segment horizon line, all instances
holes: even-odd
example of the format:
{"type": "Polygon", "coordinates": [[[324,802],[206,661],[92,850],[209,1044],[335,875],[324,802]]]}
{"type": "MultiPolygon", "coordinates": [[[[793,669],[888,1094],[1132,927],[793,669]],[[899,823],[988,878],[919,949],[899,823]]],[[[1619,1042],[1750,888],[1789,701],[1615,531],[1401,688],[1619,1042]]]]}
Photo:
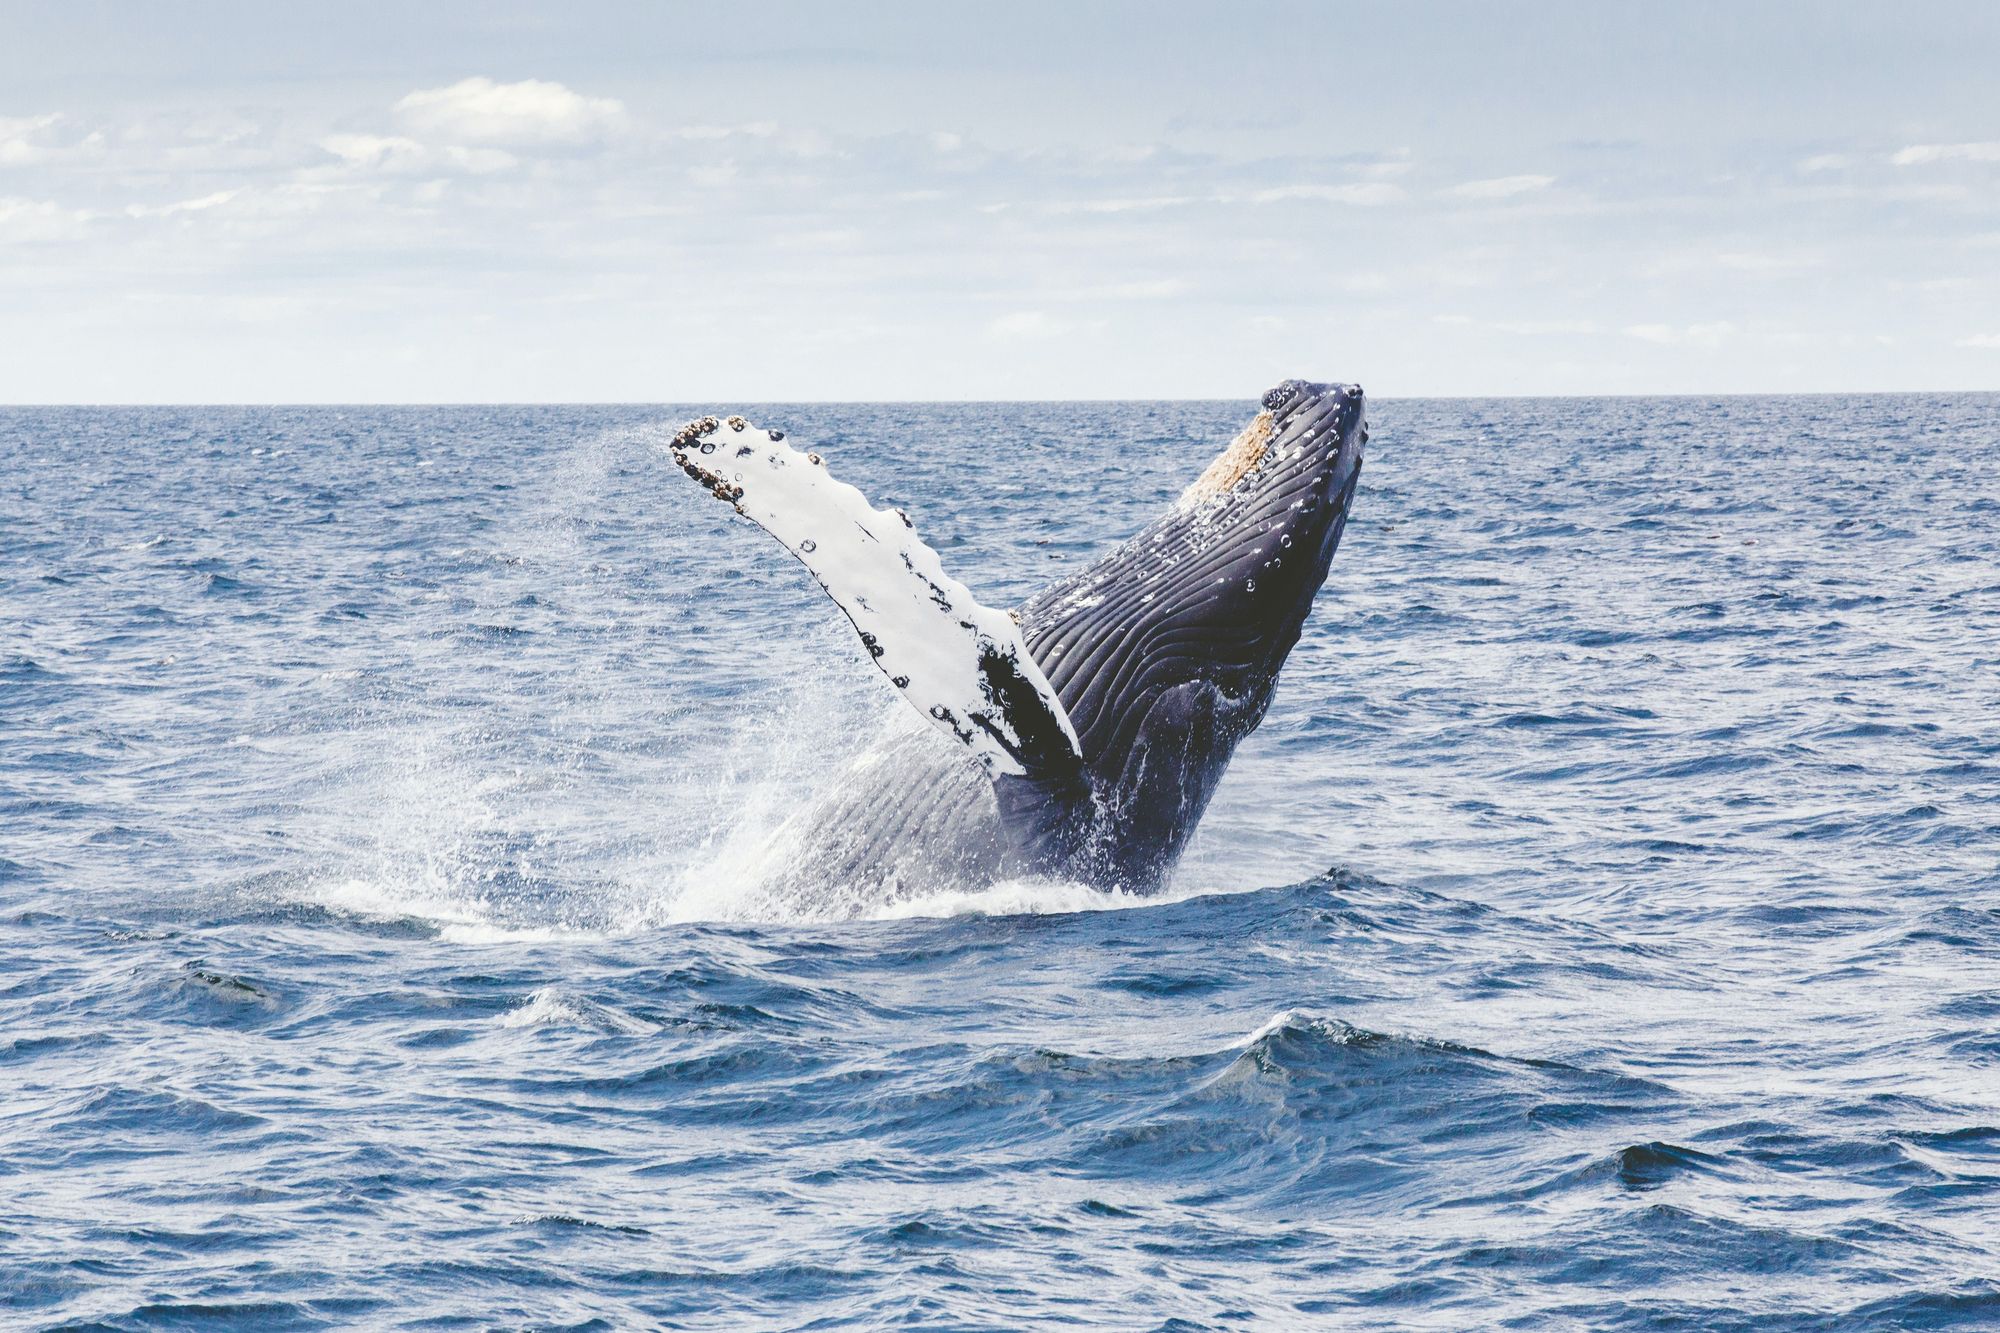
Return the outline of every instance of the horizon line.
{"type": "MultiPolygon", "coordinates": [[[[484,407],[663,408],[727,402],[780,407],[891,405],[930,406],[1110,404],[1117,403],[1234,404],[1257,400],[1257,393],[1243,396],[932,398],[769,398],[739,397],[703,399],[407,399],[347,400],[0,401],[0,410],[190,408],[321,408],[484,407]]],[[[1879,398],[1987,395],[2000,394],[2000,388],[1624,392],[1618,393],[1471,393],[1367,395],[1374,402],[1664,400],[1764,398],[1879,398]]]]}

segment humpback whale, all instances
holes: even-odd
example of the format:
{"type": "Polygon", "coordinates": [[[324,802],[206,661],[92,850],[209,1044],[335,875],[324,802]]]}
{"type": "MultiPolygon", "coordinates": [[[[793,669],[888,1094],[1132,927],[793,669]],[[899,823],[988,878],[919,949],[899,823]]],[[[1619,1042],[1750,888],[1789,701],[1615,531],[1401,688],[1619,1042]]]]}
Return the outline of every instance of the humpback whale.
{"type": "Polygon", "coordinates": [[[713,495],[759,525],[802,562],[857,630],[863,649],[926,726],[904,725],[866,752],[834,788],[795,812],[780,835],[782,892],[868,892],[879,899],[982,885],[1015,876],[1048,876],[1140,893],[1158,887],[1179,859],[1237,744],[1258,725],[1328,570],[1352,504],[1368,432],[1360,387],[1288,380],[1263,395],[1257,413],[1164,514],[1107,556],[1007,612],[982,605],[920,538],[906,513],[873,507],[856,488],[833,479],[821,458],[738,416],[700,418],[681,428],[668,446],[675,462],[713,495]]]}

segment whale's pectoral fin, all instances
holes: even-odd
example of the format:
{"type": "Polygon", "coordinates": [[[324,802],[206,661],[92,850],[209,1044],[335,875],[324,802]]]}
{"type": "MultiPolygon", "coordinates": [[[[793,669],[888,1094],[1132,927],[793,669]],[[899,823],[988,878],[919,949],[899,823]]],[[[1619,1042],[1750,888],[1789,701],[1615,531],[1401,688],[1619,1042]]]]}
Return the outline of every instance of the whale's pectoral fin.
{"type": "Polygon", "coordinates": [[[783,442],[783,433],[755,428],[739,417],[707,417],[683,427],[671,444],[674,460],[694,479],[764,528],[802,562],[857,629],[876,665],[914,707],[978,758],[991,778],[1024,778],[1035,787],[1068,788],[1081,782],[1081,750],[1065,709],[1027,648],[1010,613],[983,606],[953,577],[900,511],[873,508],[857,488],[831,478],[817,454],[799,452],[783,442]]]}

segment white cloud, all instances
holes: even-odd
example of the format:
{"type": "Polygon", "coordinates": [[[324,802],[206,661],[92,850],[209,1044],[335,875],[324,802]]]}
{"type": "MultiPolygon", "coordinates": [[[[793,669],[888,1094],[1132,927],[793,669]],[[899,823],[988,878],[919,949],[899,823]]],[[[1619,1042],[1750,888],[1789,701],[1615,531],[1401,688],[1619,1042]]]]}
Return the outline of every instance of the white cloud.
{"type": "MultiPolygon", "coordinates": [[[[1204,202],[1196,196],[1177,195],[1124,198],[1112,198],[1079,202],[1058,202],[1047,205],[1043,211],[1053,214],[1082,213],[1117,213],[1155,210],[1178,207],[1204,202]]],[[[988,212],[1004,211],[1007,205],[1003,203],[981,209],[988,212]]]]}
{"type": "Polygon", "coordinates": [[[351,166],[374,170],[405,168],[420,169],[427,163],[428,155],[423,145],[408,137],[359,134],[333,134],[320,140],[320,146],[351,166]]]}
{"type": "Polygon", "coordinates": [[[1718,347],[1735,335],[1736,327],[1728,320],[1677,326],[1661,323],[1634,324],[1623,329],[1626,335],[1644,341],[1665,346],[1683,346],[1707,348],[1718,347]]]}
{"type": "Polygon", "coordinates": [[[358,171],[388,174],[434,173],[441,170],[469,174],[484,174],[508,169],[518,164],[518,158],[505,150],[489,147],[468,147],[454,144],[436,150],[408,137],[359,134],[333,134],[320,140],[321,147],[342,160],[343,164],[358,171]]]}
{"type": "Polygon", "coordinates": [[[471,77],[446,87],[415,91],[400,99],[393,108],[405,123],[421,134],[462,144],[529,145],[580,143],[599,137],[623,122],[624,106],[614,99],[586,97],[557,82],[534,80],[500,84],[486,77],[471,77]]]}
{"type": "Polygon", "coordinates": [[[25,166],[45,161],[78,149],[97,149],[103,146],[103,134],[95,131],[85,134],[65,130],[66,118],[59,114],[52,113],[28,117],[0,118],[0,166],[25,166]]]}
{"type": "Polygon", "coordinates": [[[1378,182],[1336,185],[1299,185],[1279,187],[1257,191],[1248,196],[1249,202],[1260,205],[1297,200],[1332,202],[1360,206],[1378,206],[1396,203],[1405,198],[1405,192],[1396,185],[1378,182]]]}
{"type": "Polygon", "coordinates": [[[1971,142],[1967,143],[1910,145],[1892,155],[1891,161],[1898,166],[1921,165],[1947,161],[2000,162],[2000,142],[1971,142]]]}
{"type": "Polygon", "coordinates": [[[778,127],[774,121],[760,121],[734,125],[702,125],[686,126],[672,132],[672,137],[690,141],[719,141],[738,136],[757,138],[769,138],[777,133],[778,127]]]}
{"type": "Polygon", "coordinates": [[[0,118],[0,165],[23,165],[39,160],[49,152],[50,133],[61,119],[56,114],[22,118],[0,118]]]}
{"type": "Polygon", "coordinates": [[[0,197],[0,238],[15,242],[48,241],[66,239],[77,234],[88,220],[88,216],[79,211],[65,209],[52,202],[13,197],[0,197]]]}
{"type": "Polygon", "coordinates": [[[230,189],[195,198],[162,205],[129,205],[125,211],[128,216],[135,218],[166,217],[209,210],[227,203],[242,192],[237,189],[230,189]]]}
{"type": "Polygon", "coordinates": [[[1402,158],[1384,160],[1365,164],[1356,168],[1356,174],[1373,179],[1386,179],[1406,175],[1414,169],[1414,164],[1407,159],[1407,150],[1400,150],[1406,155],[1402,158]]]}
{"type": "Polygon", "coordinates": [[[1798,163],[1798,171],[1808,174],[1847,168],[1851,163],[1851,159],[1845,154],[1828,153],[1811,156],[1798,163]]]}
{"type": "Polygon", "coordinates": [[[1962,347],[1989,350],[2000,350],[2000,333],[1990,333],[1970,336],[1959,340],[1956,345],[1962,347]]]}
{"type": "Polygon", "coordinates": [[[446,164],[461,171],[472,174],[484,174],[507,170],[518,164],[518,160],[512,153],[496,148],[476,148],[453,145],[443,150],[443,159],[446,164]]]}
{"type": "Polygon", "coordinates": [[[1454,197],[1475,200],[1493,200],[1509,198],[1544,189],[1553,184],[1556,178],[1549,175],[1524,174],[1469,181],[1451,188],[1444,193],[1454,197]]]}

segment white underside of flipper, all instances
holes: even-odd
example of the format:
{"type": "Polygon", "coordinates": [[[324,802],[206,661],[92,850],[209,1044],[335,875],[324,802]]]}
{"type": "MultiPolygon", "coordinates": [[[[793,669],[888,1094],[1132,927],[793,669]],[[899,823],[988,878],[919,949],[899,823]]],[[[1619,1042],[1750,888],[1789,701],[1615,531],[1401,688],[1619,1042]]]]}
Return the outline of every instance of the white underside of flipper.
{"type": "Polygon", "coordinates": [[[691,422],[672,440],[673,459],[692,477],[770,533],[807,567],[857,629],[874,662],[913,706],[981,761],[990,776],[1033,774],[1080,763],[1080,746],[1063,706],[1024,643],[1011,614],[984,606],[950,574],[900,511],[874,508],[857,488],[831,478],[817,454],[801,453],[783,442],[783,433],[754,428],[740,417],[691,422]]]}

